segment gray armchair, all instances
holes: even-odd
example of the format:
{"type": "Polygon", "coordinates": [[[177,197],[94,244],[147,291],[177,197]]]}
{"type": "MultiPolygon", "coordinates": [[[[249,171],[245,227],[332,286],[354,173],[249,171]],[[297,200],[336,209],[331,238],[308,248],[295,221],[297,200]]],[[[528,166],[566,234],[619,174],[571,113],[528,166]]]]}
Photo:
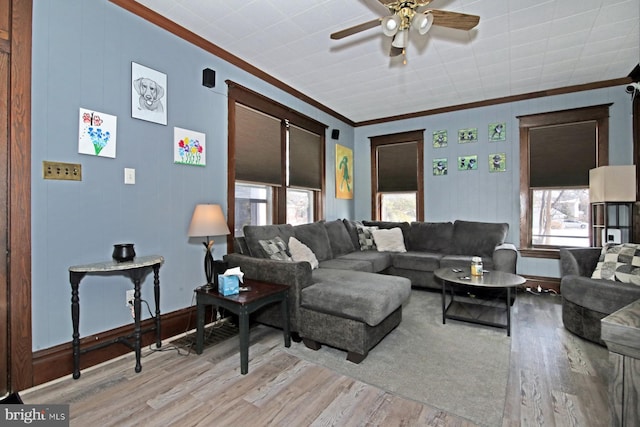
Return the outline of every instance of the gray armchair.
{"type": "Polygon", "coordinates": [[[602,248],[582,248],[560,249],[561,274],[562,316],[565,328],[575,334],[588,340],[604,346],[605,344],[601,338],[601,319],[635,301],[640,299],[640,286],[632,284],[600,279],[591,279],[592,274],[596,267],[602,248]]]}

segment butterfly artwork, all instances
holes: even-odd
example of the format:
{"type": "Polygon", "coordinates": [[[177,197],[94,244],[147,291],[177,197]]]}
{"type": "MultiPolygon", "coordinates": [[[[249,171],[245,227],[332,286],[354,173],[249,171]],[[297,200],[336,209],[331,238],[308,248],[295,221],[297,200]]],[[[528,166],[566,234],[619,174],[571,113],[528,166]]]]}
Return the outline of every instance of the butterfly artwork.
{"type": "Polygon", "coordinates": [[[116,135],[117,117],[104,113],[80,108],[79,119],[79,139],[78,152],[83,154],[114,158],[116,157],[116,135]]]}

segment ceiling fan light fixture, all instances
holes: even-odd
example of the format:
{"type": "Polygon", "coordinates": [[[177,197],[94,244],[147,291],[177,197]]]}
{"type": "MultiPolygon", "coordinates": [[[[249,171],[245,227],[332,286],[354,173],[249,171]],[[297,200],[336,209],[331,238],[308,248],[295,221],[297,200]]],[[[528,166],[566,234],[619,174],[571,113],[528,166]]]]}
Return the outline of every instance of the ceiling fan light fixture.
{"type": "Polygon", "coordinates": [[[381,22],[383,33],[387,36],[394,36],[398,32],[401,22],[400,17],[394,14],[390,16],[384,17],[381,22]]]}
{"type": "Polygon", "coordinates": [[[398,48],[404,49],[407,45],[408,41],[408,30],[400,30],[394,37],[392,41],[392,46],[398,48]]]}
{"type": "Polygon", "coordinates": [[[426,34],[430,29],[433,24],[434,16],[429,12],[424,14],[420,13],[415,15],[412,21],[412,25],[415,30],[417,30],[420,35],[426,34]]]}

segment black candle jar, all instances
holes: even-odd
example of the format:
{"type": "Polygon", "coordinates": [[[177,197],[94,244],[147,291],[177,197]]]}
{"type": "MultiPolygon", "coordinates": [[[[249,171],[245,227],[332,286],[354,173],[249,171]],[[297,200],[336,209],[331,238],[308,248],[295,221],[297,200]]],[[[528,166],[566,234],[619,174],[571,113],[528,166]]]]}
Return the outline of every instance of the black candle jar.
{"type": "Polygon", "coordinates": [[[129,243],[127,244],[114,244],[114,249],[112,255],[113,259],[117,262],[125,262],[133,260],[135,256],[134,244],[129,243]]]}

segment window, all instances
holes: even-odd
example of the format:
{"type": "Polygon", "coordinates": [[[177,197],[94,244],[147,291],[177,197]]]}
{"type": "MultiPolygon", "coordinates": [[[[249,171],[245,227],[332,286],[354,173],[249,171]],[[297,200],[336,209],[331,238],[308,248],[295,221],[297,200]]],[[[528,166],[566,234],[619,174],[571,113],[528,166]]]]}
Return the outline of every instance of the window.
{"type": "Polygon", "coordinates": [[[236,182],[235,191],[235,213],[234,236],[243,236],[242,230],[245,225],[263,225],[272,224],[272,214],[273,210],[272,195],[272,186],[247,184],[236,182]]]}
{"type": "Polygon", "coordinates": [[[608,163],[608,105],[590,107],[518,117],[520,121],[520,146],[521,252],[527,256],[557,256],[556,248],[590,246],[589,205],[589,170],[608,163]]]}
{"type": "Polygon", "coordinates": [[[423,136],[424,130],[396,134],[371,137],[372,185],[372,218],[387,221],[416,221],[423,220],[424,205],[423,188],[423,136]]]}
{"type": "Polygon", "coordinates": [[[287,223],[294,225],[298,225],[313,222],[314,218],[313,214],[314,210],[314,198],[313,191],[308,190],[292,189],[287,189],[287,223]]]}
{"type": "Polygon", "coordinates": [[[228,178],[229,210],[228,221],[236,236],[241,235],[244,226],[250,224],[256,225],[289,223],[294,224],[308,223],[322,218],[322,201],[324,197],[324,158],[325,144],[324,135],[326,126],[228,80],[229,90],[229,163],[228,178]]]}

